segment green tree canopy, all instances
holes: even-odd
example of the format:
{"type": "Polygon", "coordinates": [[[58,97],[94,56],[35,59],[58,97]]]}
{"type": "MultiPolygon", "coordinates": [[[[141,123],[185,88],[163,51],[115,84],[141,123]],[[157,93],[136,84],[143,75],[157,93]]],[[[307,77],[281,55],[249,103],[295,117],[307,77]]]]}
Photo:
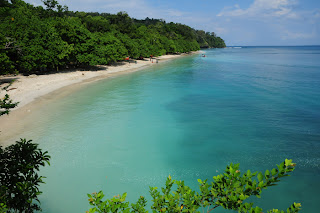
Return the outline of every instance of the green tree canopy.
{"type": "Polygon", "coordinates": [[[143,20],[132,19],[126,12],[120,12],[116,14],[90,12],[92,13],[68,11],[67,6],[62,6],[55,0],[42,0],[46,9],[40,6],[35,7],[21,0],[1,2],[0,15],[4,19],[0,23],[0,74],[4,74],[21,72],[27,74],[38,72],[43,73],[74,67],[82,66],[108,64],[115,61],[121,61],[126,56],[136,58],[162,55],[172,53],[182,53],[197,50],[201,47],[225,47],[224,41],[213,33],[207,33],[203,31],[198,31],[186,25],[177,23],[167,23],[161,19],[153,19],[147,18],[143,20]]]}

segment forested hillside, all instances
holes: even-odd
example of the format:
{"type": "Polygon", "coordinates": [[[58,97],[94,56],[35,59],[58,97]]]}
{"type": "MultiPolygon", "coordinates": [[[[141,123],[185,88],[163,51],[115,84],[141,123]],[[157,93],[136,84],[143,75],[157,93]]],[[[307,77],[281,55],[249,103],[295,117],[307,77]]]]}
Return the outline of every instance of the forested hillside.
{"type": "Polygon", "coordinates": [[[124,11],[116,14],[76,12],[69,11],[67,6],[60,6],[56,0],[43,0],[45,8],[40,6],[36,7],[21,0],[1,0],[0,5],[0,74],[21,73],[28,74],[36,72],[46,73],[53,70],[57,71],[64,69],[82,66],[102,65],[121,60],[128,56],[135,59],[174,53],[182,53],[210,47],[218,48],[225,47],[224,41],[213,33],[197,30],[185,25],[176,23],[167,23],[161,19],[151,19],[139,20],[131,18],[124,11]]]}

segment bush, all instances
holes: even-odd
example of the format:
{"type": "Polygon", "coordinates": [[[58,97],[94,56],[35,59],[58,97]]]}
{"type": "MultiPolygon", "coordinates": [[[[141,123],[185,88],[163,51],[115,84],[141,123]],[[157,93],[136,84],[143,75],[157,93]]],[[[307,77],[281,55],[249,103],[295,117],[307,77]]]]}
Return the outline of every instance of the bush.
{"type": "MultiPolygon", "coordinates": [[[[159,191],[157,187],[150,187],[150,193],[153,199],[151,208],[153,212],[168,212],[172,213],[187,212],[199,212],[200,207],[202,211],[210,212],[219,207],[223,207],[224,209],[235,210],[239,212],[261,213],[262,209],[258,207],[253,207],[254,204],[245,202],[245,200],[252,196],[260,197],[262,190],[274,185],[283,177],[288,176],[294,169],[295,165],[292,161],[287,159],[271,171],[267,170],[264,173],[258,172],[253,173],[249,170],[242,175],[239,169],[239,164],[231,164],[226,168],[225,173],[213,177],[213,182],[210,183],[206,180],[203,181],[198,178],[200,193],[199,193],[186,186],[183,181],[172,180],[171,176],[168,177],[164,188],[159,191]],[[175,184],[176,190],[171,190],[175,184]]],[[[117,212],[147,212],[145,209],[147,201],[141,196],[136,204],[132,204],[129,208],[129,202],[125,202],[126,194],[121,195],[105,201],[101,201],[105,194],[101,191],[97,193],[88,194],[90,205],[95,206],[88,211],[88,213],[100,212],[98,213],[117,212]]],[[[287,209],[286,213],[297,213],[300,209],[301,203],[294,203],[287,209]]],[[[274,209],[267,212],[270,213],[284,213],[284,211],[274,209]]]]}
{"type": "Polygon", "coordinates": [[[0,209],[0,213],[5,208],[9,209],[8,212],[12,211],[17,212],[32,212],[35,210],[41,210],[40,206],[33,201],[39,202],[37,196],[41,194],[39,186],[43,181],[44,177],[37,174],[41,166],[45,166],[46,163],[49,164],[50,155],[38,148],[38,144],[31,143],[31,140],[22,139],[14,144],[9,146],[4,149],[0,146],[0,209]]]}

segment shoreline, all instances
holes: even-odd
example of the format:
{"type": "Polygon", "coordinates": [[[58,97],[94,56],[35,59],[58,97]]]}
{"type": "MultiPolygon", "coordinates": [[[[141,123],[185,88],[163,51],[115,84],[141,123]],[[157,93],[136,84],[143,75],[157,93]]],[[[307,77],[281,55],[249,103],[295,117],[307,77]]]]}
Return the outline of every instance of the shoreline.
{"type": "MultiPolygon", "coordinates": [[[[133,63],[121,62],[105,66],[98,66],[99,70],[95,71],[79,71],[81,70],[63,72],[43,75],[37,75],[23,76],[21,75],[10,77],[1,76],[0,80],[16,79],[7,91],[0,90],[0,98],[7,93],[14,102],[19,102],[18,106],[10,111],[9,115],[4,115],[0,117],[0,146],[7,146],[14,143],[18,138],[14,138],[22,132],[25,132],[32,129],[32,123],[41,117],[41,113],[46,115],[45,105],[50,105],[50,102],[70,94],[85,85],[92,83],[96,81],[143,70],[151,66],[157,65],[157,64],[154,58],[153,64],[148,58],[143,60],[134,60],[133,63]]],[[[195,54],[201,52],[199,51],[188,54],[174,55],[166,55],[155,58],[159,60],[159,64],[183,56],[195,54]]]]}
{"type": "MultiPolygon", "coordinates": [[[[127,62],[118,62],[111,65],[103,65],[97,66],[98,70],[94,71],[90,70],[86,70],[64,71],[56,73],[51,74],[39,75],[32,75],[26,76],[20,75],[8,77],[0,76],[0,81],[3,80],[7,81],[11,79],[16,79],[7,91],[0,90],[0,97],[4,96],[7,93],[14,102],[19,102],[18,106],[10,111],[15,111],[24,106],[34,101],[38,98],[42,96],[46,95],[54,91],[73,84],[84,82],[89,82],[93,81],[97,78],[102,79],[121,74],[137,71],[157,64],[155,58],[153,63],[148,59],[143,60],[135,60],[131,63],[127,62]]],[[[159,61],[159,63],[190,54],[182,54],[180,55],[167,55],[156,57],[159,61]]]]}

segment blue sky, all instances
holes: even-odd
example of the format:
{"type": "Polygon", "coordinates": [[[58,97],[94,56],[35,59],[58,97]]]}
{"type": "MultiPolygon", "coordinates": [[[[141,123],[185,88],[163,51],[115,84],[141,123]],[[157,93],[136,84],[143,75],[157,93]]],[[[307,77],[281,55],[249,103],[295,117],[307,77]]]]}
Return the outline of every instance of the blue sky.
{"type": "MultiPolygon", "coordinates": [[[[147,17],[152,18],[162,18],[169,22],[177,22],[185,24],[197,29],[202,29],[210,32],[214,32],[225,40],[228,46],[237,45],[320,45],[320,0],[127,0],[123,1],[117,0],[58,0],[60,4],[68,6],[70,10],[77,11],[105,12],[110,13],[116,13],[120,11],[126,11],[131,17],[143,19],[147,17]]],[[[41,0],[26,0],[26,2],[36,5],[42,5],[41,0]]]]}

